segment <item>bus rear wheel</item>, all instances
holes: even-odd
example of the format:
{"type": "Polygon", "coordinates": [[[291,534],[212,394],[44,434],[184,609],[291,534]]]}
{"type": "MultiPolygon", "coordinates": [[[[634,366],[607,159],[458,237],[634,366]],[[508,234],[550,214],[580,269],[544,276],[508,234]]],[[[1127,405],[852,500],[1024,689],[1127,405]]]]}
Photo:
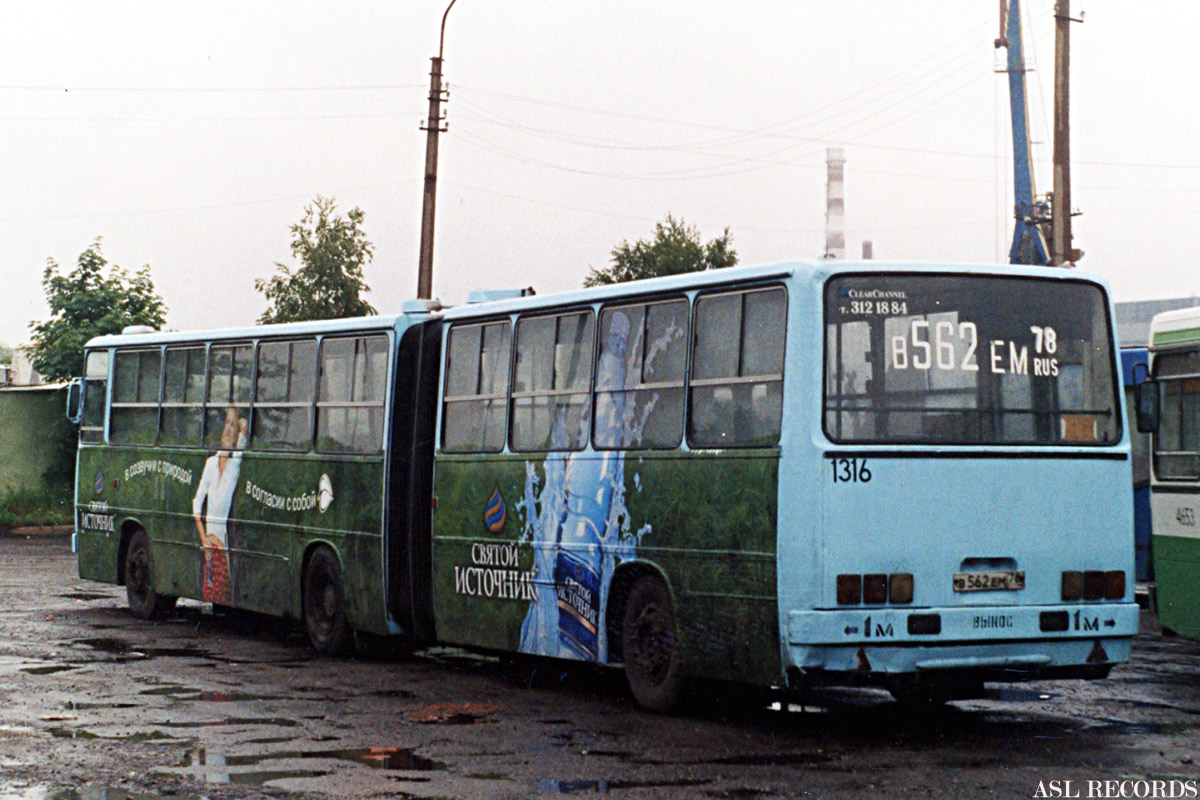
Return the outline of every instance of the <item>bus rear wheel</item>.
{"type": "Polygon", "coordinates": [[[322,546],[313,553],[305,570],[303,585],[303,610],[306,631],[311,645],[320,654],[326,656],[342,654],[347,649],[350,639],[345,610],[345,601],[341,571],[338,559],[330,548],[322,546]]]}
{"type": "Polygon", "coordinates": [[[138,529],[131,537],[125,556],[125,580],[128,604],[135,616],[145,620],[160,620],[169,615],[175,606],[177,598],[173,596],[160,594],[153,589],[148,535],[143,531],[138,529]]]}
{"type": "Polygon", "coordinates": [[[622,640],[626,677],[635,699],[642,707],[659,712],[669,712],[679,705],[683,681],[680,668],[680,656],[673,605],[668,591],[662,580],[652,576],[643,576],[635,582],[626,601],[622,632],[622,640]]]}

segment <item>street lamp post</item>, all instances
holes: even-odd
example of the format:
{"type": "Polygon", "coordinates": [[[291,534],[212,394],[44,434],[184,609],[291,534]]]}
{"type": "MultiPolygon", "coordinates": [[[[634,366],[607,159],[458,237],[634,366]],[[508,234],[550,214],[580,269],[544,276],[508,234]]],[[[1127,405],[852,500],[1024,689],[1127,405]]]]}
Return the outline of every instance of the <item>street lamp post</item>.
{"type": "Polygon", "coordinates": [[[449,12],[456,0],[451,0],[443,16],[440,35],[438,56],[431,58],[432,66],[429,99],[429,116],[422,128],[427,134],[423,203],[417,295],[418,299],[430,299],[432,291],[432,265],[438,154],[438,134],[446,130],[442,125],[440,106],[445,92],[442,87],[442,58],[446,20],[449,12]]]}

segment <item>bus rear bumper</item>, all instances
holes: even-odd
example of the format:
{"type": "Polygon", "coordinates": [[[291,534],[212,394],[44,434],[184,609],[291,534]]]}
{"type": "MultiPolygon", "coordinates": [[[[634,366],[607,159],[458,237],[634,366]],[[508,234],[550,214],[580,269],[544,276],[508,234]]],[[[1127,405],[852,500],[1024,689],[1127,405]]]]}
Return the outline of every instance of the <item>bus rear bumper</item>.
{"type": "Polygon", "coordinates": [[[966,671],[1008,676],[1012,680],[1084,673],[1106,673],[1109,666],[1129,659],[1131,640],[1138,630],[1139,610],[1135,603],[1095,605],[898,609],[890,608],[792,612],[788,619],[788,642],[785,655],[788,668],[865,675],[966,671]]]}

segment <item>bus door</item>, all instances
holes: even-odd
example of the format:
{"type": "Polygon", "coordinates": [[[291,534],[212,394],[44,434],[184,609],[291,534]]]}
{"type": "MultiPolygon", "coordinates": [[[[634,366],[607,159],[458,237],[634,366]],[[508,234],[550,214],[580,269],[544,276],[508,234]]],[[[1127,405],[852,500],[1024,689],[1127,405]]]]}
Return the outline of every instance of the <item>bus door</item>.
{"type": "Polygon", "coordinates": [[[388,482],[385,524],[385,551],[387,567],[387,602],[389,614],[413,642],[432,641],[434,634],[431,581],[431,518],[433,457],[436,432],[438,375],[440,362],[442,323],[438,320],[429,320],[411,326],[401,335],[397,347],[391,416],[391,440],[388,447],[388,482]]]}

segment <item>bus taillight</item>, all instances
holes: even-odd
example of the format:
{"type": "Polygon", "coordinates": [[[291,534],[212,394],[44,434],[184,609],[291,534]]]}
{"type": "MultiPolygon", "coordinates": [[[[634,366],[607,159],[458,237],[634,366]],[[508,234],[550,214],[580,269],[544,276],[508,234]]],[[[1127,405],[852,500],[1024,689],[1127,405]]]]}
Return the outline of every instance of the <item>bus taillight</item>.
{"type": "Polygon", "coordinates": [[[913,598],[913,589],[914,585],[912,573],[895,573],[890,576],[889,586],[890,588],[890,601],[895,604],[907,604],[912,602],[913,598]]]}
{"type": "Polygon", "coordinates": [[[1124,598],[1126,590],[1126,573],[1122,570],[1110,571],[1105,573],[1105,599],[1112,600],[1118,600],[1124,598]]]}
{"type": "Polygon", "coordinates": [[[861,602],[862,594],[862,575],[840,574],[837,577],[837,601],[839,605],[856,605],[861,602]]]}
{"type": "Polygon", "coordinates": [[[1083,598],[1084,577],[1082,572],[1078,571],[1065,571],[1062,574],[1061,595],[1062,601],[1074,601],[1083,598]]]}
{"type": "Polygon", "coordinates": [[[893,604],[907,604],[913,601],[913,577],[911,573],[894,573],[889,575],[885,574],[838,574],[837,579],[837,604],[842,605],[857,605],[861,603],[880,605],[889,602],[893,604]]]}
{"type": "Polygon", "coordinates": [[[888,597],[888,576],[885,574],[869,574],[864,576],[863,585],[863,598],[865,603],[870,604],[882,604],[886,602],[888,597]]]}
{"type": "Polygon", "coordinates": [[[1094,600],[1119,600],[1125,598],[1126,588],[1126,573],[1122,570],[1104,571],[1063,571],[1062,576],[1061,597],[1063,601],[1094,600]]]}

